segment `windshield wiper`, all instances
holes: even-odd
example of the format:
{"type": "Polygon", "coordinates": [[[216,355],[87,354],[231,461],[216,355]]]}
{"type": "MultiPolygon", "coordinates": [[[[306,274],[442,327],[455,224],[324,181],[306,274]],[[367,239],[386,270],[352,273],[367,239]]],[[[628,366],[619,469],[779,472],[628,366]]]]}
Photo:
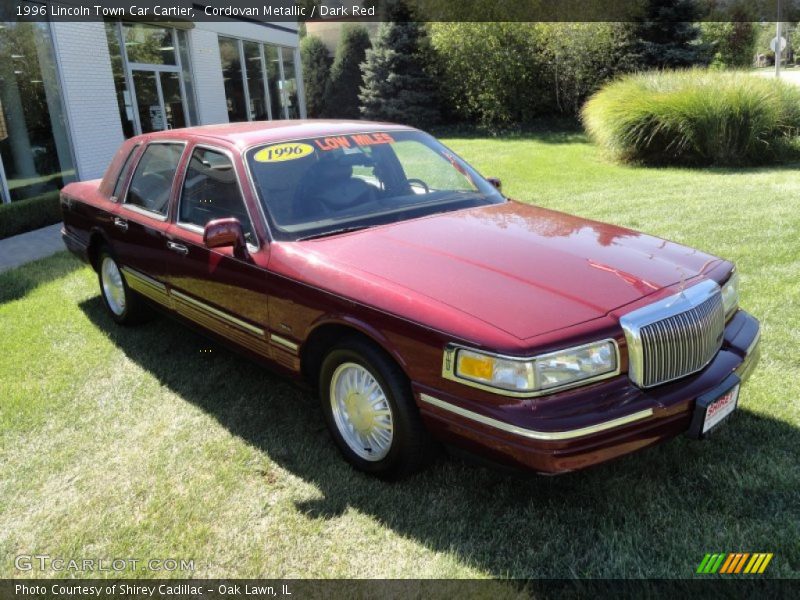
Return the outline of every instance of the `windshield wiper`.
{"type": "Polygon", "coordinates": [[[297,241],[302,241],[321,238],[357,231],[369,228],[371,226],[365,225],[360,225],[358,226],[354,226],[337,229],[325,232],[319,233],[297,238],[297,241]]]}

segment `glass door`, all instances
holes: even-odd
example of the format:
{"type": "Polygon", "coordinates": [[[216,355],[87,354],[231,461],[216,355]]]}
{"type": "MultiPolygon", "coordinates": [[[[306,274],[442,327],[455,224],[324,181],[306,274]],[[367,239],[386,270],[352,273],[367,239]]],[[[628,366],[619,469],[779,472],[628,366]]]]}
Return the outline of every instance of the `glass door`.
{"type": "Polygon", "coordinates": [[[159,91],[159,83],[156,71],[132,70],[132,77],[135,90],[135,100],[142,134],[165,129],[164,110],[159,91]]]}
{"type": "Polygon", "coordinates": [[[162,101],[167,129],[183,128],[187,126],[181,92],[181,75],[177,72],[165,72],[161,71],[159,80],[162,97],[162,101]]]}
{"type": "Polygon", "coordinates": [[[168,71],[137,69],[132,69],[132,76],[138,115],[142,133],[185,127],[186,123],[180,84],[180,73],[168,71]]]}

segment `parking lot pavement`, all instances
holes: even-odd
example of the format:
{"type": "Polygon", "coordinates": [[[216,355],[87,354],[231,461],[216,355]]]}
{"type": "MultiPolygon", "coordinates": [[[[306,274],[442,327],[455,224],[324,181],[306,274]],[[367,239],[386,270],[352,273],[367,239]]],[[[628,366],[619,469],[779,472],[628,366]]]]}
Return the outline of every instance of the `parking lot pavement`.
{"type": "MultiPolygon", "coordinates": [[[[795,68],[782,69],[780,73],[780,79],[793,84],[800,86],[800,67],[793,67],[795,68]]],[[[753,71],[760,76],[765,77],[774,77],[774,69],[758,69],[760,70],[753,71]]]]}
{"type": "Polygon", "coordinates": [[[62,223],[58,223],[43,228],[0,240],[0,272],[12,269],[29,262],[49,256],[65,249],[60,233],[62,223]]]}

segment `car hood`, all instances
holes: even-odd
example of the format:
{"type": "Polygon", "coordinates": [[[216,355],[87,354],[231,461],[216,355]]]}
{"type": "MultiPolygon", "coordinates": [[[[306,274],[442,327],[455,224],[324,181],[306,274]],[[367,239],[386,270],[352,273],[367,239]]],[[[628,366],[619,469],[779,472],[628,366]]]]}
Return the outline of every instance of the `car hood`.
{"type": "Polygon", "coordinates": [[[721,260],[691,248],[634,231],[511,201],[503,204],[457,211],[302,243],[309,250],[340,269],[360,271],[445,304],[523,340],[541,334],[595,319],[663,288],[699,276],[721,260]]]}

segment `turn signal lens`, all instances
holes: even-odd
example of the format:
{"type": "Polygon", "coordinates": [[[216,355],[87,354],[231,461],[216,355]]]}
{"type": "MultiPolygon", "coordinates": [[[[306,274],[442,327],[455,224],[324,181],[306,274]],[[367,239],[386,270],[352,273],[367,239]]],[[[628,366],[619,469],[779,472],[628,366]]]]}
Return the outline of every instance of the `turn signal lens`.
{"type": "Polygon", "coordinates": [[[461,378],[506,390],[523,392],[533,390],[533,363],[529,361],[509,359],[468,350],[462,349],[457,353],[456,375],[461,378]]]}
{"type": "Polygon", "coordinates": [[[494,364],[495,360],[491,357],[470,352],[464,351],[459,354],[459,360],[458,369],[459,373],[465,376],[482,380],[490,381],[492,377],[494,364]]]}

